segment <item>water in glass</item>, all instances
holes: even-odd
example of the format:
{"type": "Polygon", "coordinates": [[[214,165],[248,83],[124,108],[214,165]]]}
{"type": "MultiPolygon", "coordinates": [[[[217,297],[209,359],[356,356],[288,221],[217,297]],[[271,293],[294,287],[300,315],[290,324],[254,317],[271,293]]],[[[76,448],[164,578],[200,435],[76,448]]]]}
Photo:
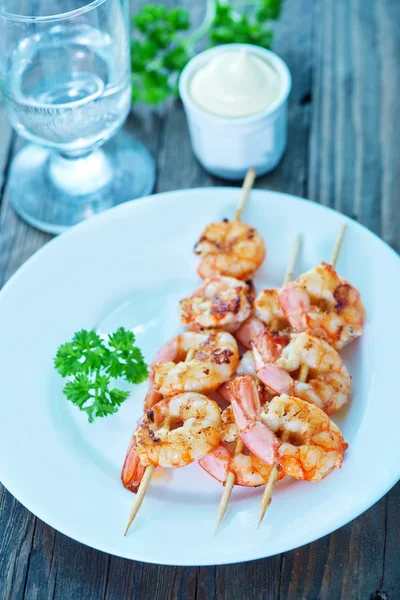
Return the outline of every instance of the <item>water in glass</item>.
{"type": "Polygon", "coordinates": [[[124,122],[129,111],[131,87],[127,50],[122,43],[118,49],[108,33],[87,25],[61,25],[56,25],[42,33],[37,33],[21,40],[11,56],[9,84],[4,92],[6,110],[15,129],[25,137],[39,144],[74,153],[97,144],[109,138],[124,122]]]}

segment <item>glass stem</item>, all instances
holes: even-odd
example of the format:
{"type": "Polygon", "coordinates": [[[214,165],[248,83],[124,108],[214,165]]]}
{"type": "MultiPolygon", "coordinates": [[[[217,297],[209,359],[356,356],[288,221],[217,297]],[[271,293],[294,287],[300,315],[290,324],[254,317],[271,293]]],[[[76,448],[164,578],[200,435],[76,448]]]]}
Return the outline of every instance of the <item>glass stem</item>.
{"type": "Polygon", "coordinates": [[[71,157],[55,152],[51,155],[49,162],[49,176],[52,183],[58,188],[70,195],[75,196],[84,196],[98,191],[111,183],[112,177],[112,167],[105,153],[100,149],[94,151],[79,157],[71,157]]]}

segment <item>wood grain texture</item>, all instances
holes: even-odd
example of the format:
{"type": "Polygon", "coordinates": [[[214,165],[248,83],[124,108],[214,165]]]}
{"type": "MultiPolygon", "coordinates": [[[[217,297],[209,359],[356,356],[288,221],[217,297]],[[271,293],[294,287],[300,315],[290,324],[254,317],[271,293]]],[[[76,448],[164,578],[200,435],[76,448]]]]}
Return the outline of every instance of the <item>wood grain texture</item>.
{"type": "Polygon", "coordinates": [[[314,7],[314,3],[309,0],[288,0],[284,5],[283,14],[276,33],[276,40],[273,48],[286,62],[291,72],[292,78],[292,89],[289,99],[288,122],[288,139],[287,148],[282,161],[274,171],[257,180],[256,186],[301,196],[305,196],[307,192],[308,170],[309,138],[312,103],[312,82],[314,7]]]}
{"type": "Polygon", "coordinates": [[[8,166],[10,161],[11,145],[11,141],[13,137],[12,129],[5,114],[3,110],[0,114],[0,199],[1,197],[5,186],[7,171],[8,166]]]}
{"type": "MultiPolygon", "coordinates": [[[[397,124],[400,111],[400,76],[398,66],[400,51],[400,3],[396,0],[286,0],[274,48],[287,62],[294,78],[289,105],[289,129],[288,148],[281,164],[272,172],[257,181],[257,186],[305,196],[352,216],[381,235],[396,249],[400,249],[400,188],[396,177],[400,170],[400,141],[397,124]]],[[[395,600],[400,597],[400,571],[398,557],[400,539],[399,484],[384,498],[356,520],[336,532],[300,549],[267,559],[229,566],[181,568],[150,565],[113,557],[78,544],[37,519],[0,486],[0,600],[76,600],[96,599],[118,600],[288,600],[395,600]]],[[[153,111],[143,108],[134,110],[127,126],[144,142],[154,155],[157,167],[157,192],[178,188],[225,184],[205,173],[192,154],[182,105],[178,102],[153,111]]],[[[5,187],[10,159],[22,144],[12,136],[4,114],[0,112],[0,286],[34,252],[50,239],[49,235],[34,230],[19,219],[10,207],[5,187]]],[[[197,23],[204,14],[204,2],[185,0],[197,23]]]]}

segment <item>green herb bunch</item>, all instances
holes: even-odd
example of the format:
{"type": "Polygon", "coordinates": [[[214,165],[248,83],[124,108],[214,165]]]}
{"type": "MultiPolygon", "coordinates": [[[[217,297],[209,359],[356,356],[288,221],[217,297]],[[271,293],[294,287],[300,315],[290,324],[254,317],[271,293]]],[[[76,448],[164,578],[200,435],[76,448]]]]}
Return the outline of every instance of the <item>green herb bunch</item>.
{"type": "Polygon", "coordinates": [[[206,18],[200,28],[191,34],[187,33],[191,26],[189,13],[186,9],[178,8],[167,9],[163,4],[146,4],[133,18],[133,35],[131,43],[132,87],[132,102],[142,101],[148,104],[159,104],[169,97],[177,95],[177,85],[179,74],[195,53],[195,44],[205,37],[209,46],[238,42],[252,44],[267,48],[272,47],[273,33],[267,23],[279,19],[283,0],[262,0],[246,4],[246,8],[252,8],[251,12],[236,12],[231,3],[218,0],[207,0],[206,18]]]}
{"type": "Polygon", "coordinates": [[[108,335],[105,340],[94,331],[81,330],[74,335],[71,341],[60,346],[54,360],[55,367],[62,377],[68,377],[68,381],[64,387],[63,392],[67,399],[87,413],[89,422],[93,422],[95,417],[103,417],[116,412],[129,395],[128,391],[119,389],[111,385],[112,379],[121,378],[130,383],[139,384],[148,378],[148,369],[140,349],[135,346],[135,337],[132,331],[127,330],[121,327],[113,334],[108,335]]]}

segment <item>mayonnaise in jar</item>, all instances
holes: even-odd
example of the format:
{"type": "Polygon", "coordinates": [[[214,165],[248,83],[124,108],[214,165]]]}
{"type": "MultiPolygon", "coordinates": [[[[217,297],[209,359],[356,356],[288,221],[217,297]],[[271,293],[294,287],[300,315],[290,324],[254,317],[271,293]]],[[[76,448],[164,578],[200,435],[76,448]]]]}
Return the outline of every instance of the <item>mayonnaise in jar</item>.
{"type": "Polygon", "coordinates": [[[279,98],[281,91],[281,80],[279,74],[271,64],[246,49],[228,50],[217,54],[195,72],[190,81],[189,92],[193,100],[199,107],[212,114],[222,117],[239,118],[257,114],[266,110],[279,98]]]}

